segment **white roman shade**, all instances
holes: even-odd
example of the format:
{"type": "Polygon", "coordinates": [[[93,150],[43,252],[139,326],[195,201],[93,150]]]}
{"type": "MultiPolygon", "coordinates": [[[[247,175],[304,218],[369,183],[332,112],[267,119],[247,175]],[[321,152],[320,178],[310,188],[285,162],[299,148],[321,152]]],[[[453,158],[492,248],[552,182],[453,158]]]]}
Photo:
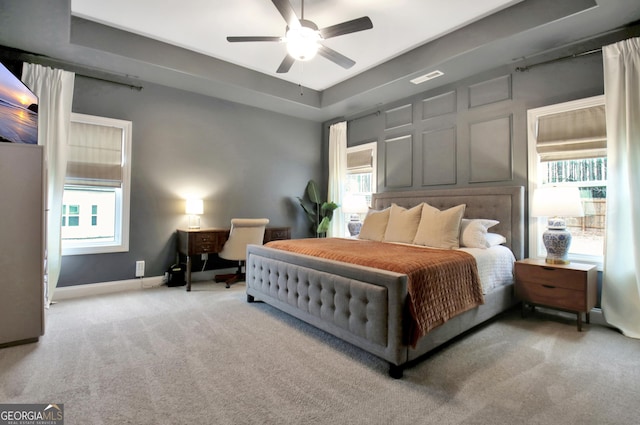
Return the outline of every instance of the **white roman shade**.
{"type": "Polygon", "coordinates": [[[71,122],[67,169],[65,184],[74,185],[85,185],[111,187],[122,187],[123,171],[123,128],[76,122],[71,122]]]}
{"type": "Polygon", "coordinates": [[[554,161],[606,157],[606,128],[605,105],[590,107],[542,116],[538,120],[536,149],[542,161],[554,161]]]}
{"type": "Polygon", "coordinates": [[[347,153],[347,173],[363,173],[372,172],[373,168],[373,149],[363,149],[361,150],[353,151],[347,153]]]}

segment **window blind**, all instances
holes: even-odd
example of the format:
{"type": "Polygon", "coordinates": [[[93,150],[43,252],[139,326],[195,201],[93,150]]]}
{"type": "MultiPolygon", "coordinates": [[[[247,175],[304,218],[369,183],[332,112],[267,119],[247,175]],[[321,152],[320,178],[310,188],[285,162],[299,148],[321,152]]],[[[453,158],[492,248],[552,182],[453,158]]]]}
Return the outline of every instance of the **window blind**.
{"type": "Polygon", "coordinates": [[[363,149],[361,150],[355,151],[347,153],[347,172],[352,173],[361,173],[372,172],[373,166],[373,149],[363,149]]]}
{"type": "Polygon", "coordinates": [[[122,187],[123,147],[123,132],[121,128],[76,122],[71,123],[67,166],[65,184],[85,185],[111,187],[122,187]]]}
{"type": "Polygon", "coordinates": [[[536,148],[542,162],[553,161],[606,157],[606,128],[605,105],[591,107],[542,116],[538,119],[536,148]]]}

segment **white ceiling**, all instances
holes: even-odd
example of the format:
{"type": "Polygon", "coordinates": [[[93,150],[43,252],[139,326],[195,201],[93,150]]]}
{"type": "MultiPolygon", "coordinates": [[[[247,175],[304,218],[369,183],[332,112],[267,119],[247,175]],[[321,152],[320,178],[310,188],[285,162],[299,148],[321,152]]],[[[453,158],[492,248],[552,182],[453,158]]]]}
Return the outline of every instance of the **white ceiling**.
{"type": "MultiPolygon", "coordinates": [[[[286,48],[282,43],[270,42],[228,43],[225,36],[244,36],[253,35],[284,36],[286,23],[271,0],[115,0],[72,0],[71,5],[73,15],[194,51],[319,91],[324,90],[428,42],[521,1],[517,0],[308,0],[304,1],[304,17],[314,22],[321,28],[368,15],[373,23],[373,29],[345,35],[326,40],[324,44],[355,61],[356,65],[346,70],[320,56],[308,62],[297,62],[287,74],[276,74],[276,70],[286,54],[286,48]]],[[[290,0],[293,8],[300,18],[301,0],[290,0]]]]}

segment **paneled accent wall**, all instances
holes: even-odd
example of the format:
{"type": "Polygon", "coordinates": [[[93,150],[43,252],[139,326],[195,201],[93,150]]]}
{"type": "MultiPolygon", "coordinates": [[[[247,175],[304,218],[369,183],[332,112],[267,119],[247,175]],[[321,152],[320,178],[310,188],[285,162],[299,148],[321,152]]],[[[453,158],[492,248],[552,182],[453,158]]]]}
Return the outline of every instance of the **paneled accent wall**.
{"type": "Polygon", "coordinates": [[[442,130],[426,131],[422,133],[422,186],[426,186],[456,184],[457,180],[457,146],[456,131],[455,127],[443,129],[442,130]]]}
{"type": "Polygon", "coordinates": [[[413,139],[411,134],[385,139],[385,146],[384,153],[385,157],[384,164],[384,170],[385,186],[389,188],[408,188],[412,187],[413,139]]]}
{"type": "Polygon", "coordinates": [[[507,75],[478,83],[468,87],[469,93],[469,108],[473,108],[498,102],[511,99],[512,95],[511,86],[511,76],[507,75]]]}
{"type": "Polygon", "coordinates": [[[512,98],[512,74],[506,74],[475,80],[465,84],[460,83],[382,106],[377,110],[348,121],[348,145],[353,146],[377,140],[379,144],[378,155],[378,191],[418,189],[426,187],[505,183],[513,184],[514,175],[513,152],[513,114],[516,107],[512,98]]]}
{"type": "Polygon", "coordinates": [[[512,147],[512,123],[511,115],[505,117],[501,117],[471,124],[470,127],[470,147],[469,151],[470,163],[470,177],[469,181],[473,183],[504,181],[512,179],[512,157],[511,153],[512,147]]]}

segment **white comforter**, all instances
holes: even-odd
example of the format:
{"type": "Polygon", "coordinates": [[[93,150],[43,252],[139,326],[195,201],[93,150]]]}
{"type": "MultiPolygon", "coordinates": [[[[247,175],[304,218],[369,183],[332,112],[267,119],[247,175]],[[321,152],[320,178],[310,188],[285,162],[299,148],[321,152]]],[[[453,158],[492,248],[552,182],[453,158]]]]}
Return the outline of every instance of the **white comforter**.
{"type": "Polygon", "coordinates": [[[473,255],[477,263],[479,275],[483,290],[483,294],[486,294],[495,288],[505,285],[513,283],[514,277],[513,273],[515,258],[510,249],[502,245],[498,245],[487,249],[471,248],[461,248],[459,249],[473,255]]]}

